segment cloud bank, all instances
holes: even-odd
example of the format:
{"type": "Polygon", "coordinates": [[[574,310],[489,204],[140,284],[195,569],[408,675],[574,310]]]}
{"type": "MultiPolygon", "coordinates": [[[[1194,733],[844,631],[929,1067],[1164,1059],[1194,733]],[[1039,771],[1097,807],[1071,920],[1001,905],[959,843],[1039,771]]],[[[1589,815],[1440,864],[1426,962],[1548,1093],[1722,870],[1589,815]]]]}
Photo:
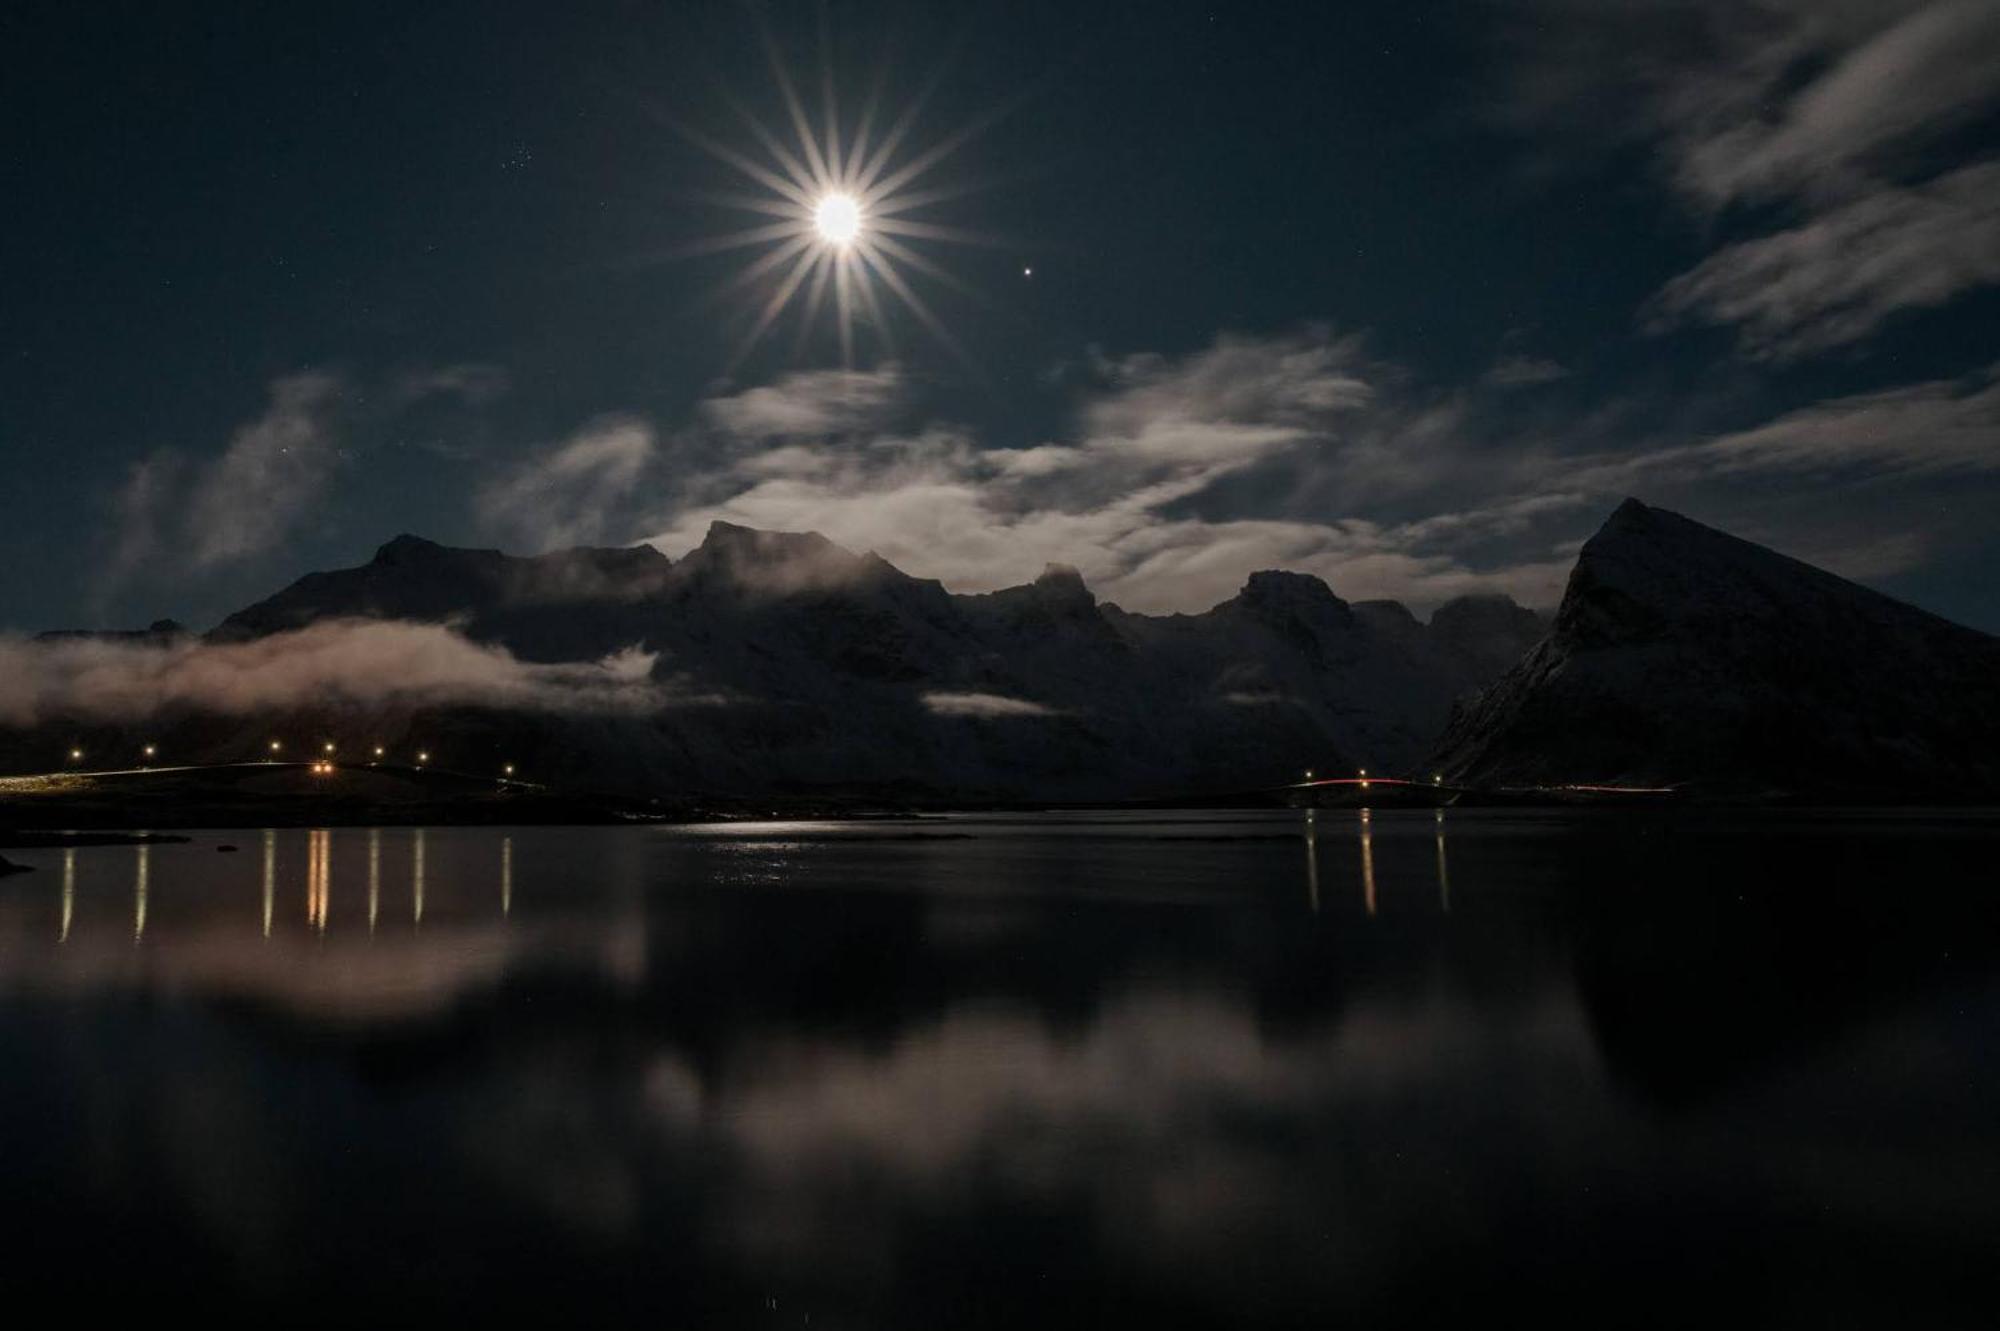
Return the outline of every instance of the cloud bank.
{"type": "Polygon", "coordinates": [[[1403,371],[1372,358],[1361,338],[1314,327],[1282,337],[1227,335],[1188,355],[1099,358],[1070,439],[999,449],[947,420],[908,425],[910,388],[897,368],[804,375],[703,404],[703,448],[680,447],[675,471],[657,486],[671,500],[644,538],[676,557],[701,542],[713,520],[766,529],[816,532],[963,591],[1027,583],[1051,562],[1075,565],[1098,594],[1133,610],[1203,609],[1234,594],[1252,570],[1279,567],[1317,572],[1346,597],[1402,596],[1425,604],[1466,592],[1499,590],[1550,602],[1568,569],[1564,558],[1545,555],[1475,567],[1455,549],[1519,531],[1527,516],[1583,506],[1582,496],[1535,493],[1486,502],[1503,464],[1474,447],[1476,430],[1464,401],[1415,389],[1403,371]],[[1408,518],[1325,517],[1326,513],[1400,509],[1408,518]]]}
{"type": "Polygon", "coordinates": [[[156,644],[82,638],[35,640],[0,638],[0,723],[24,728],[58,717],[102,721],[137,720],[174,707],[237,715],[327,704],[422,707],[447,704],[565,712],[641,712],[678,702],[714,701],[687,696],[653,677],[656,656],[633,647],[592,663],[524,663],[502,648],[479,644],[442,625],[376,621],[335,621],[242,643],[212,644],[193,639],[156,644]]]}

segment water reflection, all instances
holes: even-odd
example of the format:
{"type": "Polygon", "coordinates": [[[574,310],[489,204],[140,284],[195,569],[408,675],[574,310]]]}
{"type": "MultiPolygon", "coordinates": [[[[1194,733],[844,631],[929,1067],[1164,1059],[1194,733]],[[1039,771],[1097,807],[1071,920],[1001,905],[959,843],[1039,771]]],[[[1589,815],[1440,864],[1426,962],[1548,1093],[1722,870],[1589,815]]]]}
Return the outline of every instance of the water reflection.
{"type": "Polygon", "coordinates": [[[412,916],[414,925],[420,926],[423,920],[425,906],[426,876],[425,864],[426,830],[419,828],[414,831],[412,845],[412,916]]]}
{"type": "Polygon", "coordinates": [[[143,938],[146,926],[150,880],[150,859],[152,847],[148,844],[142,843],[135,847],[136,852],[134,878],[134,912],[133,935],[135,942],[143,938]]]}
{"type": "Polygon", "coordinates": [[[1360,864],[1366,914],[1372,917],[1377,914],[1377,897],[1372,848],[1372,811],[1364,807],[1359,813],[1360,864]]]}
{"type": "Polygon", "coordinates": [[[1317,831],[1315,810],[1309,808],[1306,812],[1304,830],[1309,908],[1316,916],[1320,910],[1320,902],[1317,857],[1317,831]]]}
{"type": "Polygon", "coordinates": [[[276,832],[267,828],[263,834],[262,877],[262,934],[267,939],[271,936],[274,919],[276,871],[276,832]]]}
{"type": "Polygon", "coordinates": [[[307,923],[323,934],[326,930],[329,918],[331,889],[330,854],[331,837],[328,829],[315,829],[308,834],[307,901],[307,923]]]}
{"type": "Polygon", "coordinates": [[[1444,809],[1434,810],[1436,866],[1441,910],[1447,914],[1451,911],[1450,888],[1446,854],[1445,816],[1444,809]]]}
{"type": "Polygon", "coordinates": [[[74,908],[76,865],[76,848],[68,847],[63,850],[62,865],[60,921],[58,942],[67,942],[73,918],[74,908]]]}
{"type": "Polygon", "coordinates": [[[58,950],[46,885],[0,885],[0,1038],[14,1090],[0,1100],[0,1187],[10,1199],[9,1290],[65,1289],[97,1313],[117,1298],[47,1234],[144,1232],[145,1288],[242,1311],[280,1300],[347,1323],[425,1307],[478,1318],[753,1325],[774,1300],[801,1325],[1023,1325],[1087,1306],[1103,1325],[1405,1324],[1589,1302],[1629,1310],[1636,1280],[1651,1291],[1637,1319],[1684,1324],[1733,1275],[1747,1313],[1863,1314],[1965,1286],[2000,1215],[1990,1188],[2000,1077],[1987,1050],[2000,1007],[1993,912],[1978,893],[2000,833],[1686,827],[1382,809],[1357,819],[1359,896],[1335,856],[1322,898],[1315,817],[1284,814],[899,825],[769,841],[635,829],[287,831],[266,835],[262,864],[195,846],[150,848],[161,901],[137,956],[123,930],[132,870],[120,850],[64,852],[58,950]],[[374,929],[385,855],[392,880],[408,854],[415,930],[374,929]],[[307,864],[308,917],[270,921],[279,855],[307,864]],[[328,926],[331,895],[361,890],[372,927],[328,926]],[[1867,892],[1893,864],[1916,890],[1889,911],[1867,892]],[[1662,1251],[1677,1255],[1674,1288],[1648,1286],[1662,1251]],[[1301,829],[1311,914],[1297,911],[1301,829]],[[1462,890],[1453,919],[1446,822],[1462,890]]]}

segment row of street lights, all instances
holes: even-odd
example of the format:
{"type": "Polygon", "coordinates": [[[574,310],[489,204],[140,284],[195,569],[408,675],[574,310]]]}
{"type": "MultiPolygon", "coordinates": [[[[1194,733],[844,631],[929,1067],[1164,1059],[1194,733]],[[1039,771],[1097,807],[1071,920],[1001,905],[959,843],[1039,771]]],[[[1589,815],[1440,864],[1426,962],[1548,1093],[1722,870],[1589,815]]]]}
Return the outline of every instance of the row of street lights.
{"type": "MultiPolygon", "coordinates": [[[[322,756],[310,765],[315,774],[329,774],[335,770],[334,757],[338,749],[334,742],[328,741],[322,745],[322,756]]],[[[158,753],[157,744],[149,742],[140,747],[142,766],[149,765],[158,753]]],[[[284,749],[283,742],[274,738],[268,742],[269,761],[275,763],[284,749]]],[[[68,762],[73,765],[81,763],[87,755],[81,746],[74,746],[68,750],[68,762]]],[[[429,764],[432,754],[427,750],[418,750],[415,756],[415,766],[421,770],[429,764]]],[[[376,744],[372,749],[372,765],[386,758],[386,747],[376,744]]],[[[504,779],[514,778],[516,767],[510,762],[502,765],[501,774],[504,779]]]]}
{"type": "MultiPolygon", "coordinates": [[[[1368,772],[1366,768],[1358,768],[1357,773],[1360,785],[1365,789],[1369,784],[1368,772]]],[[[1304,769],[1304,782],[1311,783],[1315,778],[1314,769],[1304,769]]],[[[1440,773],[1434,773],[1432,780],[1434,786],[1442,785],[1442,777],[1440,773]]]]}

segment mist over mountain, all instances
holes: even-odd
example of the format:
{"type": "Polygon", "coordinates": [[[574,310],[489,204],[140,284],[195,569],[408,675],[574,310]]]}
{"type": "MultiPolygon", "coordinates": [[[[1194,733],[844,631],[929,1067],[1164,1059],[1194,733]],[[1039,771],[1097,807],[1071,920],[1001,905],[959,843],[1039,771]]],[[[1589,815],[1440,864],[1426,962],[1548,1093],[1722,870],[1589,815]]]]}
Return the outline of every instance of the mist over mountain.
{"type": "Polygon", "coordinates": [[[1420,760],[1460,694],[1489,682],[1542,632],[1541,619],[1501,597],[1447,603],[1425,624],[1394,602],[1350,606],[1315,576],[1272,571],[1253,575],[1238,595],[1200,615],[1145,616],[1099,602],[1074,569],[1052,565],[1031,584],[964,596],[813,534],[760,531],[720,522],[678,563],[649,547],[568,550],[527,558],[398,536],[361,567],[317,573],[231,616],[203,639],[164,649],[190,654],[172,670],[118,638],[93,644],[99,676],[117,675],[116,660],[146,663],[112,715],[75,687],[15,703],[12,721],[46,748],[96,724],[91,745],[124,743],[101,726],[145,723],[180,760],[262,756],[270,734],[338,733],[346,743],[424,748],[468,767],[512,760],[542,775],[642,790],[743,793],[834,790],[1067,799],[1232,790],[1295,779],[1303,769],[1404,768],[1420,760]],[[296,698],[229,692],[257,652],[266,672],[299,681],[296,698]],[[342,635],[377,635],[370,655],[339,653],[342,635]],[[139,705],[162,681],[157,717],[139,705]],[[396,651],[385,656],[378,636],[394,629],[396,651]]]}
{"type": "Polygon", "coordinates": [[[1711,794],[1963,799],[2000,788],[2000,642],[1761,547],[1630,500],[1584,545],[1553,623],[1503,597],[1460,597],[1422,621],[1396,601],[1345,602],[1317,576],[1273,570],[1252,574],[1237,594],[1201,614],[1141,615],[1098,600],[1075,569],[1055,564],[1025,585],[966,596],[818,536],[718,523],[678,562],[650,547],[569,549],[527,558],[397,536],[363,566],[311,574],[199,637],[167,622],[134,634],[56,634],[0,645],[0,754],[14,770],[50,770],[75,745],[99,756],[137,751],[141,736],[177,761],[263,758],[273,737],[383,748],[389,761],[424,750],[438,765],[479,772],[512,763],[542,779],[643,793],[812,794],[1080,800],[1222,793],[1289,782],[1305,770],[1447,775],[1471,786],[1662,785],[1711,794]]]}
{"type": "Polygon", "coordinates": [[[1963,627],[1798,561],[1671,513],[1627,499],[1582,548],[1550,632],[1521,662],[1454,719],[1436,761],[1452,777],[1484,785],[1570,782],[1689,783],[1717,794],[1801,793],[1898,799],[1965,799],[2000,791],[2000,639],[1963,627]]]}

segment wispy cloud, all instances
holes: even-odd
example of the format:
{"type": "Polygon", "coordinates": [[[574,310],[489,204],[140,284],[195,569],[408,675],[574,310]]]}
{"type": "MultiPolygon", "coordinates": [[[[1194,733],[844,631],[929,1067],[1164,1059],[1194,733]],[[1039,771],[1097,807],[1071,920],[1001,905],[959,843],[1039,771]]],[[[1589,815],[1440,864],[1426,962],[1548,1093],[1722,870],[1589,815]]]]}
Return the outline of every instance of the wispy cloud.
{"type": "Polygon", "coordinates": [[[428,367],[406,373],[394,382],[393,395],[399,404],[410,404],[437,397],[453,399],[470,407],[481,407],[491,404],[506,394],[511,385],[511,378],[503,367],[480,362],[462,362],[448,365],[428,367]]]}
{"type": "Polygon", "coordinates": [[[1484,375],[1483,382],[1493,387],[1504,388],[1532,387],[1558,381],[1568,377],[1571,372],[1560,363],[1549,358],[1518,354],[1508,354],[1500,357],[1484,375]]]}
{"type": "Polygon", "coordinates": [[[887,428],[904,397],[904,382],[894,365],[870,370],[834,370],[794,373],[774,383],[710,398],[702,404],[702,412],[709,421],[728,434],[751,442],[803,437],[820,437],[887,428]]]}
{"type": "Polygon", "coordinates": [[[242,561],[274,548],[294,532],[299,521],[330,480],[339,460],[337,424],[344,389],[337,375],[307,371],[273,380],[265,410],[236,430],[220,454],[203,460],[175,447],[157,450],[131,467],[112,503],[113,554],[101,574],[101,588],[114,589],[143,571],[163,567],[201,572],[242,561]]]}
{"type": "MultiPolygon", "coordinates": [[[[1314,329],[1282,337],[1226,336],[1187,356],[1138,355],[1098,361],[1095,387],[1079,406],[1074,437],[1019,449],[984,447],[968,430],[938,422],[902,434],[856,428],[851,378],[794,376],[778,385],[783,411],[760,410],[744,422],[739,394],[728,411],[704,408],[703,419],[765,437],[778,420],[788,425],[782,444],[752,449],[720,448],[705,470],[674,477],[678,493],[712,496],[671,510],[647,538],[674,555],[699,543],[713,519],[782,530],[812,530],[968,591],[1026,582],[1050,562],[1075,564],[1100,594],[1136,610],[1192,609],[1226,599],[1258,568],[1287,567],[1319,572],[1347,597],[1406,596],[1427,603],[1472,590],[1512,590],[1541,600],[1551,597],[1564,571],[1551,560],[1473,569],[1431,540],[1443,527],[1308,515],[1312,491],[1340,490],[1356,507],[1394,496],[1448,497],[1432,480],[1449,475],[1475,486],[1481,470],[1466,447],[1459,408],[1411,393],[1401,371],[1372,359],[1359,338],[1314,329]],[[822,412],[807,401],[816,386],[833,392],[836,404],[822,412]],[[828,432],[803,433],[810,421],[828,432]]],[[[870,402],[905,401],[900,384],[877,381],[866,395],[870,402]]],[[[1465,528],[1492,521],[1468,510],[1465,528]]]]}
{"type": "Polygon", "coordinates": [[[1057,710],[1029,700],[981,692],[934,692],[922,694],[922,702],[926,709],[935,715],[987,719],[1057,716],[1057,710]]]}
{"type": "Polygon", "coordinates": [[[628,529],[634,486],[656,455],[656,437],[651,425],[630,416],[616,416],[598,420],[544,454],[532,458],[483,488],[476,497],[477,513],[487,525],[539,549],[596,542],[628,529]]]}
{"type": "Polygon", "coordinates": [[[1726,246],[1664,287],[1647,310],[1647,325],[1657,331],[1688,320],[1739,327],[1741,347],[1752,358],[1786,360],[1856,342],[1900,310],[1941,306],[1967,290],[2000,282],[2000,163],[1985,163],[1907,188],[1886,186],[1817,213],[1796,228],[1726,246]]]}
{"type": "Polygon", "coordinates": [[[1964,380],[1935,380],[1815,403],[1756,426],[1689,443],[1639,450],[1572,469],[1571,481],[1578,486],[1597,490],[1635,488],[1662,481],[1778,474],[1802,478],[1839,474],[1875,478],[2000,472],[2000,366],[1964,380]]]}
{"type": "Polygon", "coordinates": [[[1694,213],[1728,233],[1754,218],[1756,233],[1732,240],[1666,286],[1642,314],[1655,332],[1689,321],[1740,327],[1744,353],[1755,359],[1793,359],[1861,342],[1901,312],[1938,307],[1967,292],[2000,282],[2000,162],[1968,143],[1961,131],[2000,109],[2000,6],[1989,0],[1901,0],[1832,4],[1811,0],[1644,0],[1615,6],[1546,0],[1524,11],[1509,8],[1523,36],[1517,108],[1540,129],[1583,123],[1599,134],[1608,123],[1654,149],[1673,190],[1694,213]]]}
{"type": "Polygon", "coordinates": [[[188,501],[187,533],[194,562],[199,567],[242,558],[269,549],[289,532],[299,515],[323,488],[335,464],[332,417],[343,386],[333,375],[311,372],[287,376],[272,383],[267,411],[237,431],[221,456],[201,470],[188,501]]]}

